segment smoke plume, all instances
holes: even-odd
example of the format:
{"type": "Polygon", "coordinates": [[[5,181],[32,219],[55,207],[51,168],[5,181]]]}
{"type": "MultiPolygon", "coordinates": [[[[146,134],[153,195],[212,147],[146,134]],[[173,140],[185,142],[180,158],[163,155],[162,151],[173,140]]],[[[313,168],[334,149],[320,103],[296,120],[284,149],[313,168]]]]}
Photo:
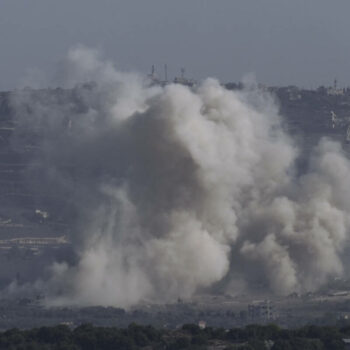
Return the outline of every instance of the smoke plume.
{"type": "Polygon", "coordinates": [[[41,187],[69,203],[74,230],[70,238],[77,255],[76,264],[58,263],[51,267],[51,279],[45,283],[50,303],[54,305],[113,305],[126,307],[144,300],[171,300],[178,297],[189,297],[198,291],[207,290],[223,281],[228,293],[236,294],[236,284],[244,285],[247,291],[262,285],[267,292],[278,294],[316,290],[331,278],[345,273],[342,251],[349,231],[350,217],[350,164],[339,144],[323,138],[310,157],[307,171],[299,175],[295,165],[300,153],[290,137],[283,130],[277,107],[272,97],[251,87],[243,91],[228,91],[213,79],[208,79],[193,89],[177,84],[152,86],[138,74],[117,72],[110,62],[105,62],[97,52],[79,47],[70,51],[60,73],[63,83],[72,88],[78,83],[86,84],[74,89],[70,103],[60,97],[60,90],[51,98],[35,98],[30,91],[18,91],[13,102],[17,112],[18,130],[35,130],[41,142],[31,171],[42,174],[41,187]]]}

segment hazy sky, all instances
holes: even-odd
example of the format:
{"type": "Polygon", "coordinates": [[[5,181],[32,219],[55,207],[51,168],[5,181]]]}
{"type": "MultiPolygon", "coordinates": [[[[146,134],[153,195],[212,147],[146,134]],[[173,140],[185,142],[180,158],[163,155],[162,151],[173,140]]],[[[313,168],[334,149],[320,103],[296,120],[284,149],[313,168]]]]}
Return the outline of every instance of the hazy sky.
{"type": "Polygon", "coordinates": [[[282,84],[286,85],[293,84],[306,87],[315,87],[321,84],[330,85],[336,76],[341,86],[350,86],[350,0],[152,0],[0,0],[0,90],[22,85],[32,80],[43,81],[40,71],[53,72],[56,64],[66,53],[69,48],[79,43],[101,49],[107,57],[115,62],[120,70],[135,70],[147,73],[153,63],[163,75],[163,64],[167,63],[170,77],[178,75],[181,67],[186,67],[186,75],[198,79],[208,76],[218,77],[222,81],[238,81],[245,74],[255,72],[258,81],[272,85],[282,84]]]}

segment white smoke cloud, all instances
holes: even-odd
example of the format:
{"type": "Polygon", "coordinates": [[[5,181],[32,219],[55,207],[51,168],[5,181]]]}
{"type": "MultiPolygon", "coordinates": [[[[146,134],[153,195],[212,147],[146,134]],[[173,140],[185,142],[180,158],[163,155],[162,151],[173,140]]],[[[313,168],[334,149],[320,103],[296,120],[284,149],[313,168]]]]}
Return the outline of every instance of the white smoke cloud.
{"type": "Polygon", "coordinates": [[[151,87],[138,74],[118,73],[110,62],[104,62],[98,52],[79,47],[70,51],[62,73],[69,85],[93,81],[97,83],[88,88],[73,89],[76,101],[62,103],[58,98],[36,99],[27,92],[19,92],[14,99],[20,125],[41,130],[43,139],[37,161],[44,175],[43,186],[68,198],[77,212],[77,221],[71,238],[79,258],[76,265],[58,264],[52,267],[52,279],[47,282],[50,304],[105,305],[130,306],[144,299],[166,300],[178,297],[189,297],[201,289],[208,288],[225,279],[229,280],[228,286],[245,285],[247,289],[258,279],[270,292],[280,294],[317,289],[335,275],[341,275],[345,268],[340,256],[349,231],[350,189],[347,183],[350,178],[350,165],[339,144],[323,139],[312,154],[308,173],[295,177],[295,162],[299,153],[289,136],[283,132],[278,110],[271,97],[256,90],[237,92],[227,91],[216,80],[208,79],[195,89],[173,84],[163,87],[151,87]],[[74,168],[74,175],[65,169],[67,164],[74,168]]]}

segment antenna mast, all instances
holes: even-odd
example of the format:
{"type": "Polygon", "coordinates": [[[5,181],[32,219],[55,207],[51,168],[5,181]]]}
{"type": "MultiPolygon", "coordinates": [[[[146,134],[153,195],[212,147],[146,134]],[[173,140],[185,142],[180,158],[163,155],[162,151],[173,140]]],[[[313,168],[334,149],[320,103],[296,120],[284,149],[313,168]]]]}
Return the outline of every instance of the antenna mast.
{"type": "Polygon", "coordinates": [[[164,77],[166,79],[164,79],[166,83],[168,80],[168,75],[167,68],[167,64],[165,64],[164,67],[164,77]]]}
{"type": "Polygon", "coordinates": [[[185,68],[181,68],[181,78],[184,79],[185,73],[185,68]]]}

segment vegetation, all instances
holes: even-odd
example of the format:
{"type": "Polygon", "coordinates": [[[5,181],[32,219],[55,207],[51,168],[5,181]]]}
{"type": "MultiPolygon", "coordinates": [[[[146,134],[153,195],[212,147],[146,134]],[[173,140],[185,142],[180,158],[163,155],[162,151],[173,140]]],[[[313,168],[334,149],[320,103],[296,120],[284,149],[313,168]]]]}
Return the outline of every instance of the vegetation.
{"type": "Polygon", "coordinates": [[[62,325],[51,327],[45,327],[28,330],[13,329],[0,333],[0,349],[13,350],[81,350],[116,350],[134,350],[138,349],[173,350],[183,349],[190,350],[214,349],[231,350],[263,350],[267,349],[274,350],[292,350],[296,349],[311,350],[331,350],[346,349],[342,339],[350,336],[350,327],[344,328],[308,326],[293,330],[282,329],[275,325],[250,325],[244,328],[237,328],[226,330],[219,328],[210,328],[200,329],[197,325],[191,324],[185,325],[180,329],[174,330],[156,329],[151,326],[143,326],[132,324],[126,329],[107,327],[95,327],[90,324],[84,324],[72,330],[68,326],[62,325]]]}

